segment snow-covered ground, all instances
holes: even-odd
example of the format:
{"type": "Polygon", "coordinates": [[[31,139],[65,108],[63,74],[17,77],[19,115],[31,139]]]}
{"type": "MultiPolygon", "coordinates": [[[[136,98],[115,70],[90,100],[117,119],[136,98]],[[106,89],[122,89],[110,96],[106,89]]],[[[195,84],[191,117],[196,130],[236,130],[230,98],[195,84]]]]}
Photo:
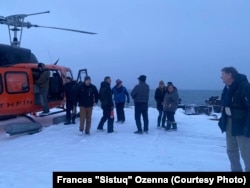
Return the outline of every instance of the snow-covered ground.
{"type": "MultiPolygon", "coordinates": [[[[92,125],[90,135],[78,135],[79,119],[77,119],[75,125],[65,125],[62,123],[54,125],[52,123],[51,117],[36,118],[36,120],[44,125],[41,132],[31,135],[6,136],[2,126],[9,122],[17,122],[28,121],[21,118],[5,121],[0,123],[0,146],[1,150],[0,155],[0,187],[5,188],[9,187],[14,188],[26,188],[30,185],[36,185],[31,187],[46,188],[52,186],[52,173],[55,171],[101,172],[108,171],[128,171],[133,172],[137,171],[172,172],[213,172],[230,171],[230,165],[226,153],[225,135],[221,133],[217,125],[217,121],[209,120],[210,116],[204,115],[186,115],[182,109],[178,109],[176,113],[176,120],[178,124],[178,131],[167,131],[156,127],[156,121],[158,113],[155,108],[149,108],[149,134],[138,135],[133,133],[136,129],[133,107],[125,108],[126,118],[126,122],[123,124],[114,123],[115,133],[110,133],[97,131],[97,125],[102,115],[102,111],[99,106],[93,108],[92,125]]],[[[108,128],[106,124],[104,128],[108,128]]]]}

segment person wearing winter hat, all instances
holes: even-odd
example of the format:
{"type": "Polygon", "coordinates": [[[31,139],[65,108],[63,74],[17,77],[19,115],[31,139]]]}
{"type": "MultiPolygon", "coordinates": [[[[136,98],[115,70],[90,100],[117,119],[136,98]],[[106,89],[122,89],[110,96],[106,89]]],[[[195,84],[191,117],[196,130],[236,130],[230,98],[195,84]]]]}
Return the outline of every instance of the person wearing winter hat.
{"type": "Polygon", "coordinates": [[[167,120],[167,124],[165,128],[166,130],[170,130],[172,126],[173,131],[174,130],[177,130],[177,124],[175,120],[175,113],[178,107],[179,101],[179,96],[178,91],[174,85],[172,84],[168,84],[167,89],[167,91],[164,97],[163,105],[163,109],[166,114],[166,119],[164,120],[167,120]]]}
{"type": "Polygon", "coordinates": [[[128,92],[126,88],[122,85],[122,81],[119,79],[116,80],[116,84],[112,89],[112,93],[114,97],[115,106],[116,110],[117,118],[117,123],[124,123],[125,121],[125,114],[124,110],[125,102],[129,103],[130,101],[129,93],[128,92]]]}
{"type": "Polygon", "coordinates": [[[143,130],[146,133],[148,133],[149,124],[148,115],[148,105],[150,88],[148,84],[146,82],[146,76],[144,75],[140,75],[138,78],[139,82],[132,90],[130,94],[133,100],[134,100],[135,110],[135,118],[137,129],[138,130],[133,133],[137,134],[143,134],[143,130]],[[143,129],[142,131],[141,115],[143,119],[143,129]]]}
{"type": "Polygon", "coordinates": [[[80,134],[82,134],[85,128],[85,134],[89,135],[91,126],[92,114],[93,106],[95,106],[97,104],[98,100],[98,92],[97,88],[93,83],[92,85],[90,76],[87,76],[84,78],[84,82],[79,83],[77,89],[77,97],[78,103],[80,110],[80,124],[79,128],[80,134]],[[86,127],[85,125],[86,123],[86,127]]]}

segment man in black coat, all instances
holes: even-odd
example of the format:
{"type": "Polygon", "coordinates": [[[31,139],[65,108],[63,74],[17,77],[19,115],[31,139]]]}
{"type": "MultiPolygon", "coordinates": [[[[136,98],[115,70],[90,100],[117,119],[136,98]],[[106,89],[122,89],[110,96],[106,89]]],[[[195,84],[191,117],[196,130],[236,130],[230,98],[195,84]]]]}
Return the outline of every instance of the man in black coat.
{"type": "Polygon", "coordinates": [[[112,97],[111,81],[111,78],[108,76],[106,76],[101,84],[99,91],[99,99],[101,103],[101,107],[103,111],[103,115],[98,125],[97,129],[99,130],[103,130],[104,123],[107,121],[107,128],[108,126],[107,132],[110,133],[114,132],[113,126],[114,122],[114,118],[112,112],[113,114],[114,105],[112,97]]]}
{"type": "Polygon", "coordinates": [[[79,83],[77,89],[77,97],[80,109],[80,125],[79,130],[81,135],[82,134],[85,128],[85,134],[89,135],[90,133],[91,124],[93,107],[94,106],[97,104],[98,100],[98,91],[96,87],[96,86],[91,83],[91,79],[88,75],[84,78],[84,82],[79,83]],[[85,125],[86,123],[86,127],[85,125]]]}
{"type": "Polygon", "coordinates": [[[245,171],[250,171],[250,85],[245,75],[241,74],[233,67],[226,67],[221,70],[221,78],[225,84],[222,94],[221,98],[222,102],[222,114],[219,123],[222,132],[226,132],[226,136],[227,152],[231,165],[231,171],[243,171],[242,166],[240,162],[242,157],[245,165],[245,171]]]}
{"type": "Polygon", "coordinates": [[[73,80],[72,79],[71,77],[67,77],[66,79],[66,83],[63,85],[63,89],[65,93],[66,99],[66,122],[63,124],[67,125],[72,124],[70,123],[75,124],[76,112],[76,90],[77,82],[73,80]]]}

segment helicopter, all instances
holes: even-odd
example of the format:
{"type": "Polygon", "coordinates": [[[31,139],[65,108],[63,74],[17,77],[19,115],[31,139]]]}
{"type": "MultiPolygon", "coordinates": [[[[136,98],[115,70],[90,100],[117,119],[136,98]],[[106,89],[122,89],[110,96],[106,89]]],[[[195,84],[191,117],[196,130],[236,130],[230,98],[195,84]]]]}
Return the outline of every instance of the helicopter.
{"type": "MultiPolygon", "coordinates": [[[[33,122],[32,126],[37,125],[36,122],[30,115],[37,116],[37,113],[42,111],[42,107],[39,95],[39,89],[35,83],[35,76],[34,72],[38,72],[38,63],[40,63],[30,49],[24,48],[21,47],[21,42],[23,30],[25,28],[39,27],[51,29],[55,29],[81,33],[86,34],[97,34],[97,33],[65,28],[45,26],[35,25],[24,21],[25,17],[41,14],[50,13],[50,11],[45,11],[31,14],[17,14],[5,17],[0,16],[0,24],[7,25],[9,33],[10,45],[4,44],[0,44],[0,119],[3,120],[14,117],[21,116],[26,117],[33,122]],[[12,38],[11,32],[14,33],[12,38]],[[21,34],[18,36],[18,31],[21,34]]],[[[48,98],[48,105],[50,109],[55,108],[59,108],[62,110],[53,113],[59,113],[65,111],[65,95],[63,89],[67,77],[74,79],[73,74],[70,68],[63,66],[57,65],[59,59],[53,64],[45,64],[45,68],[50,71],[48,98]]],[[[12,134],[17,134],[21,132],[28,132],[30,128],[27,128],[27,124],[12,124],[5,129],[9,131],[12,130],[12,134]],[[25,127],[20,129],[20,126],[25,127]],[[13,132],[14,129],[18,131],[13,132]],[[15,128],[18,127],[18,130],[15,128]]],[[[76,80],[79,82],[83,80],[83,76],[88,76],[87,69],[80,69],[76,80]]],[[[42,126],[38,125],[39,129],[32,129],[33,131],[39,131],[42,126]]]]}

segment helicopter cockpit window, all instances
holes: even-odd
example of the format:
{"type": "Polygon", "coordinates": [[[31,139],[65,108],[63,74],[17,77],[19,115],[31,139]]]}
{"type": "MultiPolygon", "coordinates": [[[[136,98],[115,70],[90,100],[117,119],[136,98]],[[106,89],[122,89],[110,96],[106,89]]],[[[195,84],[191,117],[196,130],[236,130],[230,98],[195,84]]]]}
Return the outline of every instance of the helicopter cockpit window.
{"type": "Polygon", "coordinates": [[[6,85],[6,89],[8,93],[25,93],[29,91],[29,86],[28,77],[27,73],[23,72],[6,72],[5,75],[6,85]]]}

